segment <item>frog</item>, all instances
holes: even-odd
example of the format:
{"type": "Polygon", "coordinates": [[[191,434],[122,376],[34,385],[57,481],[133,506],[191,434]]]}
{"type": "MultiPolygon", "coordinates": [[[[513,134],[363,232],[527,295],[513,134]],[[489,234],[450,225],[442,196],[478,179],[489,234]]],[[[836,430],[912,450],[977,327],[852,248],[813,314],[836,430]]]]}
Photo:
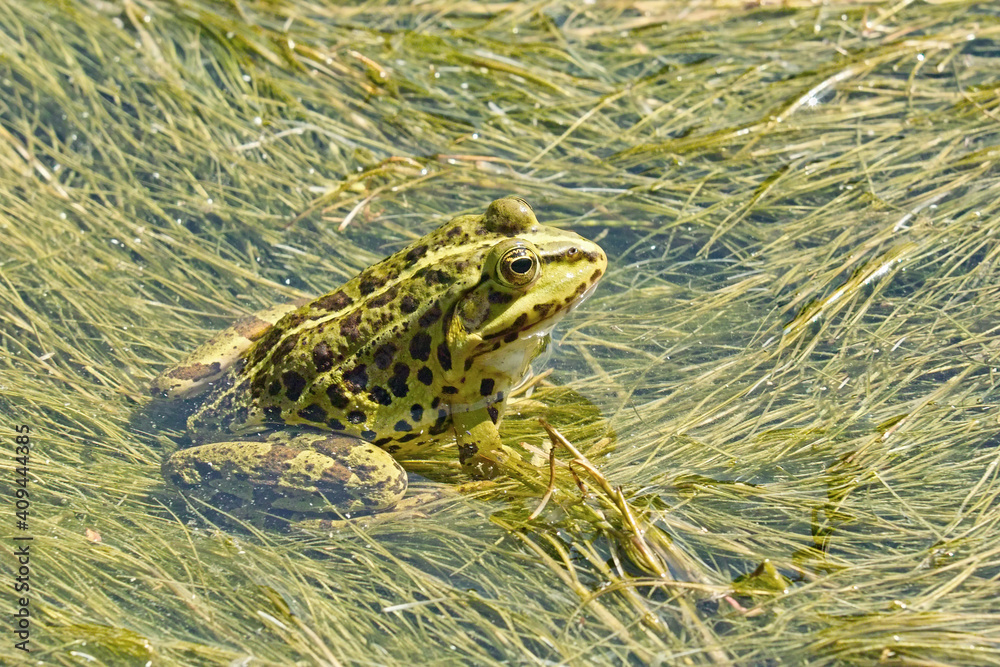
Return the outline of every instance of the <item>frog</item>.
{"type": "Polygon", "coordinates": [[[510,394],[531,374],[531,362],[544,350],[556,323],[590,295],[608,268],[603,248],[573,232],[539,223],[531,206],[522,197],[510,196],[491,201],[483,213],[460,215],[360,273],[340,287],[315,298],[277,305],[242,318],[153,379],[152,395],[193,405],[186,420],[190,443],[169,455],[162,464],[164,478],[183,492],[236,505],[307,515],[381,511],[393,508],[405,495],[408,475],[400,462],[455,443],[461,469],[473,478],[488,479],[502,473],[512,456],[499,431],[510,394]]]}

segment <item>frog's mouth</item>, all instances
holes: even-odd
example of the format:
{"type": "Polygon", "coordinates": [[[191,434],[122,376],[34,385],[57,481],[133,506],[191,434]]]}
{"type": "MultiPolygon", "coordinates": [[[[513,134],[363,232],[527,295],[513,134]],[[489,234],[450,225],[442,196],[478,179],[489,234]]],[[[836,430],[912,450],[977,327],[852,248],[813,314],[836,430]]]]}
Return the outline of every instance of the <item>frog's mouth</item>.
{"type": "Polygon", "coordinates": [[[520,340],[542,337],[549,335],[556,325],[567,315],[573,311],[593,294],[597,287],[599,281],[595,281],[575,300],[564,308],[556,310],[540,320],[517,332],[518,336],[520,340]]]}
{"type": "Polygon", "coordinates": [[[600,274],[596,275],[588,285],[568,303],[537,304],[531,311],[525,311],[515,318],[514,325],[522,325],[511,327],[482,336],[484,341],[495,341],[502,338],[508,344],[517,339],[533,338],[549,334],[562,318],[569,314],[590,297],[596,289],[603,274],[603,269],[600,274]],[[538,318],[532,321],[532,315],[538,318]]]}
{"type": "Polygon", "coordinates": [[[581,294],[579,298],[569,305],[568,308],[563,311],[563,315],[567,314],[572,312],[592,295],[597,288],[601,278],[598,278],[581,294]]]}

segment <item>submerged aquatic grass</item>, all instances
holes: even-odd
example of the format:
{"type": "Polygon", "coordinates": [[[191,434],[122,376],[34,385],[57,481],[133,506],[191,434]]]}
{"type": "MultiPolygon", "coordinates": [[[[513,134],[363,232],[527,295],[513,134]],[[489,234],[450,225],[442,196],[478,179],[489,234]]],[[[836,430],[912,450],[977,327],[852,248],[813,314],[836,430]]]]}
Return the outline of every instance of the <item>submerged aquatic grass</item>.
{"type": "MultiPolygon", "coordinates": [[[[632,662],[1000,665],[997,611],[1000,433],[997,397],[998,67],[1000,16],[983,3],[783,3],[781,9],[732,3],[504,4],[490,7],[459,3],[333,7],[307,2],[0,2],[0,383],[6,424],[32,427],[31,492],[33,655],[46,663],[225,664],[252,658],[261,664],[394,664],[413,657],[453,664],[632,662]],[[149,379],[235,317],[278,301],[326,291],[444,221],[511,192],[529,199],[543,222],[572,227],[606,247],[611,267],[597,294],[555,330],[554,373],[507,416],[504,437],[538,453],[540,489],[546,482],[544,417],[590,458],[645,522],[702,565],[710,582],[668,582],[629,567],[603,532],[551,503],[529,523],[542,493],[509,479],[467,484],[450,457],[414,463],[413,495],[434,494],[399,518],[353,519],[324,532],[286,534],[247,526],[220,526],[164,489],[159,463],[175,445],[162,423],[141,419],[149,379]]],[[[9,641],[0,645],[0,660],[20,659],[9,641]]]]}

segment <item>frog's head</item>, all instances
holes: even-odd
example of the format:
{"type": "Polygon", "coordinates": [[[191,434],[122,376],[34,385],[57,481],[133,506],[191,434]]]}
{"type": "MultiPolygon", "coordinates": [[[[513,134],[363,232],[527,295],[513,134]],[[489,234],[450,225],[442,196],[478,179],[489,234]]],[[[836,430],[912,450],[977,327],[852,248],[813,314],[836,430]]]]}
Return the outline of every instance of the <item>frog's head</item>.
{"type": "Polygon", "coordinates": [[[548,334],[558,321],[591,294],[607,267],[607,257],[599,246],[574,233],[539,224],[530,206],[521,198],[508,197],[493,201],[478,221],[483,237],[494,240],[481,256],[477,283],[462,296],[455,309],[448,336],[450,345],[465,349],[453,351],[481,368],[498,371],[516,382],[524,375],[531,360],[541,350],[548,334]]]}

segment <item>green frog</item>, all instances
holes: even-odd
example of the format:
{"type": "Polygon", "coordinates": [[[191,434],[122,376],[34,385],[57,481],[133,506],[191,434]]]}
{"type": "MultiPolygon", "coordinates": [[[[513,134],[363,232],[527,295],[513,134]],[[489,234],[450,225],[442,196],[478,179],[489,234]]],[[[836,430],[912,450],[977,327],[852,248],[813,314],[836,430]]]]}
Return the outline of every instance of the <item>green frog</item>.
{"type": "Polygon", "coordinates": [[[541,352],[554,325],[593,291],[608,265],[602,248],[576,234],[539,224],[530,206],[522,198],[508,197],[491,202],[484,214],[460,216],[361,273],[340,288],[311,300],[280,305],[251,315],[216,335],[182,362],[165,370],[152,384],[152,394],[172,399],[200,399],[187,422],[195,446],[177,451],[163,463],[164,474],[176,487],[216,499],[220,493],[241,504],[306,513],[377,511],[393,507],[404,495],[408,477],[397,459],[411,458],[454,439],[464,471],[484,479],[500,473],[508,460],[498,433],[508,396],[530,372],[530,362],[541,352]]]}

